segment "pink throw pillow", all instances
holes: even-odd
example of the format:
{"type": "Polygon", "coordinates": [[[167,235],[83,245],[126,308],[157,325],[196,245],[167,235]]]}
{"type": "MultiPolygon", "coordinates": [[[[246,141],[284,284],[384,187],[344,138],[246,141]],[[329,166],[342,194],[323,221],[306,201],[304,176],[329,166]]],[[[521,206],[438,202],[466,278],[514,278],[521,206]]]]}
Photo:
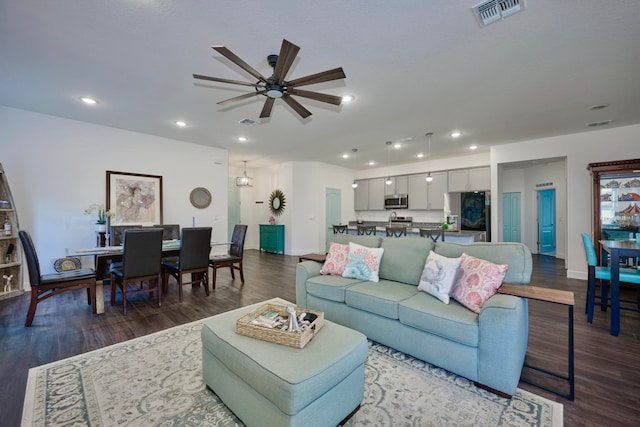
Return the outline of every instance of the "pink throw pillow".
{"type": "Polygon", "coordinates": [[[342,275],[347,264],[349,252],[349,245],[335,243],[331,241],[329,252],[326,257],[324,264],[320,271],[321,274],[326,275],[335,275],[342,276],[342,275]]]}
{"type": "Polygon", "coordinates": [[[484,303],[497,292],[498,288],[500,287],[508,269],[508,265],[499,265],[462,253],[458,276],[454,289],[453,298],[464,306],[477,313],[479,313],[484,303]]]}

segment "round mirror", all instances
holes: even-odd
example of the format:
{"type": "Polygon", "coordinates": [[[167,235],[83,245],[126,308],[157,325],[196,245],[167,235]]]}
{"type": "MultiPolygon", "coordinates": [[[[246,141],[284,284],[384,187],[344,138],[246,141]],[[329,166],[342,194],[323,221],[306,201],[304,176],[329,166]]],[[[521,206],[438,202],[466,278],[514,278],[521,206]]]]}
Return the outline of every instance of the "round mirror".
{"type": "Polygon", "coordinates": [[[198,188],[193,189],[190,195],[190,200],[192,205],[197,208],[203,209],[209,206],[211,202],[212,198],[211,194],[206,188],[200,187],[196,187],[198,188]]]}
{"type": "Polygon", "coordinates": [[[278,216],[282,214],[285,206],[285,197],[282,191],[275,189],[271,194],[269,200],[269,208],[271,212],[274,216],[278,216]]]}

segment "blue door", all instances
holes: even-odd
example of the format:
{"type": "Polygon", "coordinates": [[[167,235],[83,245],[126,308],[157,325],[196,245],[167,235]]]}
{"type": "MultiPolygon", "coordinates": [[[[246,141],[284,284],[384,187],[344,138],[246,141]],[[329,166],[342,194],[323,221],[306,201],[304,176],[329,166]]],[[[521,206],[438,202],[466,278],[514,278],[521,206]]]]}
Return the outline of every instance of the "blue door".
{"type": "Polygon", "coordinates": [[[542,190],[538,191],[538,229],[539,227],[538,239],[539,253],[544,254],[554,253],[556,249],[555,208],[555,189],[551,189],[547,190],[542,190]]]}
{"type": "Polygon", "coordinates": [[[508,192],[503,194],[503,242],[521,242],[521,193],[517,192],[508,192]]]}
{"type": "Polygon", "coordinates": [[[341,189],[336,189],[326,188],[326,230],[325,234],[326,236],[325,245],[328,252],[331,235],[333,234],[332,225],[336,225],[341,224],[341,189]]]}

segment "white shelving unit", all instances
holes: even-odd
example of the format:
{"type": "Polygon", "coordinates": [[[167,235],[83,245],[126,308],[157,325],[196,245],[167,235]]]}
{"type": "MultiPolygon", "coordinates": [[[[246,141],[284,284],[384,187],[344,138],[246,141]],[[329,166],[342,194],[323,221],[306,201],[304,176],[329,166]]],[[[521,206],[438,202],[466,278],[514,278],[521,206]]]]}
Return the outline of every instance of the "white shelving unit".
{"type": "Polygon", "coordinates": [[[20,295],[24,292],[22,274],[22,252],[18,234],[19,226],[18,217],[13,200],[7,178],[4,172],[2,165],[0,163],[0,300],[20,295]],[[11,226],[11,233],[6,235],[3,226],[6,218],[11,226]],[[4,289],[7,282],[4,276],[12,276],[10,289],[4,289]]]}

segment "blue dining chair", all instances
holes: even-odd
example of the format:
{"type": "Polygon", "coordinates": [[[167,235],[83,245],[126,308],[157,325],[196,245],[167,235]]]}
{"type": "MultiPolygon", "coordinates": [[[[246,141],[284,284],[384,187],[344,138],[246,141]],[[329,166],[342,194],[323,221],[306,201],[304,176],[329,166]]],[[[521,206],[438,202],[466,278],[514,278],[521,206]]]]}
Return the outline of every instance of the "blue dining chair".
{"type": "MultiPolygon", "coordinates": [[[[587,298],[585,310],[587,314],[588,323],[592,323],[593,317],[594,306],[599,305],[604,312],[608,306],[608,287],[611,276],[610,267],[598,266],[595,249],[589,234],[583,233],[582,236],[588,267],[588,277],[587,298]],[[595,283],[597,279],[601,281],[601,296],[595,296],[595,283]],[[596,303],[596,298],[600,301],[596,303]]],[[[620,283],[631,283],[636,285],[640,285],[640,270],[630,268],[620,268],[619,279],[620,283]]],[[[635,303],[639,308],[627,307],[621,306],[621,309],[638,311],[640,307],[640,298],[636,301],[624,299],[620,302],[635,303]]],[[[640,286],[638,289],[640,293],[640,286]]]]}

